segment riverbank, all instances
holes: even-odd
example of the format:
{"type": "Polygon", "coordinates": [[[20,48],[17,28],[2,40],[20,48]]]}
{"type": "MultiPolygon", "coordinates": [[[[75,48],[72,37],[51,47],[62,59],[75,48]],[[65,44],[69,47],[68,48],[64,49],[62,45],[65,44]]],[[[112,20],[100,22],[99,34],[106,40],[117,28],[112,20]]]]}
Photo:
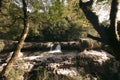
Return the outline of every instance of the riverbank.
{"type": "MultiPolygon", "coordinates": [[[[42,51],[34,52],[21,52],[23,53],[23,57],[22,55],[15,64],[12,70],[13,70],[13,72],[12,72],[8,75],[11,79],[14,78],[15,74],[14,74],[14,70],[15,70],[17,77],[16,75],[17,79],[18,77],[21,79],[18,80],[39,80],[43,79],[52,80],[90,80],[88,79],[97,80],[117,80],[119,73],[119,63],[115,60],[113,56],[102,50],[100,51],[90,50],[86,50],[82,52],[76,51],[62,51],[62,53],[49,53],[49,51],[40,52],[42,51]],[[113,78],[117,77],[116,78],[116,79],[113,78]],[[22,78],[20,78],[21,77],[22,75],[22,78]],[[29,79],[26,79],[27,78],[29,79]]],[[[4,66],[6,65],[6,61],[5,63],[2,63],[2,66],[4,66]]],[[[3,61],[5,60],[0,60],[3,61]]]]}

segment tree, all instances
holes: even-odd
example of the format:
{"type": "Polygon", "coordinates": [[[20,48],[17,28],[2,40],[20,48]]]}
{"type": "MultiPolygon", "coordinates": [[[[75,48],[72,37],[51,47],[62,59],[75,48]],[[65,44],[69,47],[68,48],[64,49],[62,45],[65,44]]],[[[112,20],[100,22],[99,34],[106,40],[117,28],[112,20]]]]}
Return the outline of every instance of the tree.
{"type": "MultiPolygon", "coordinates": [[[[51,41],[56,40],[73,40],[77,38],[78,40],[81,35],[84,36],[82,33],[86,33],[84,30],[92,30],[88,32],[93,32],[93,29],[93,28],[87,26],[91,26],[88,21],[85,17],[83,13],[79,7],[78,0],[77,1],[75,0],[50,0],[52,1],[46,0],[28,0],[28,10],[30,11],[29,16],[30,30],[28,35],[26,41],[36,41],[47,40],[51,41]],[[63,1],[67,1],[66,3],[63,1]]],[[[4,3],[3,6],[2,13],[4,13],[4,17],[1,13],[0,16],[0,38],[5,39],[18,40],[21,34],[23,27],[22,21],[23,17],[22,10],[21,6],[22,0],[12,0],[15,1],[9,4],[9,1],[8,3],[4,3]],[[3,7],[5,6],[6,8],[3,7]],[[14,34],[15,33],[17,34],[14,34]]]]}
{"type": "Polygon", "coordinates": [[[16,47],[16,49],[11,58],[5,67],[2,71],[1,76],[3,77],[7,77],[7,75],[11,69],[13,65],[16,61],[21,50],[23,46],[24,42],[24,41],[26,38],[29,31],[29,23],[27,11],[27,0],[22,0],[23,6],[24,19],[23,20],[24,24],[23,22],[24,26],[23,32],[19,41],[16,47]]]}
{"type": "Polygon", "coordinates": [[[19,37],[20,37],[23,27],[23,23],[22,25],[23,19],[22,21],[23,18],[22,9],[15,4],[14,1],[11,0],[11,1],[2,0],[2,9],[0,13],[0,38],[3,39],[9,39],[14,40],[19,37]],[[15,33],[17,34],[14,34],[15,33]]]}
{"type": "Polygon", "coordinates": [[[65,6],[64,7],[64,12],[62,16],[64,16],[66,21],[67,21],[69,25],[68,29],[69,27],[68,33],[70,38],[68,38],[74,40],[74,38],[79,39],[81,37],[86,37],[87,32],[88,33],[91,33],[93,35],[97,35],[96,31],[93,29],[91,24],[86,18],[82,10],[81,9],[80,7],[79,9],[79,0],[67,0],[67,2],[65,6]]]}
{"type": "Polygon", "coordinates": [[[88,33],[88,37],[93,38],[91,39],[97,40],[105,44],[106,45],[110,45],[108,46],[112,49],[113,53],[113,54],[118,61],[120,61],[120,57],[119,59],[120,53],[120,42],[118,34],[117,27],[116,15],[118,10],[117,5],[118,7],[118,1],[120,0],[112,0],[111,4],[110,19],[110,25],[111,26],[107,27],[101,24],[100,25],[98,21],[98,17],[95,13],[94,14],[90,8],[92,6],[93,2],[93,0],[87,1],[89,2],[84,2],[81,0],[79,0],[79,5],[80,7],[83,11],[86,17],[91,23],[96,31],[97,31],[100,36],[101,37],[96,37],[89,34],[88,33]]]}

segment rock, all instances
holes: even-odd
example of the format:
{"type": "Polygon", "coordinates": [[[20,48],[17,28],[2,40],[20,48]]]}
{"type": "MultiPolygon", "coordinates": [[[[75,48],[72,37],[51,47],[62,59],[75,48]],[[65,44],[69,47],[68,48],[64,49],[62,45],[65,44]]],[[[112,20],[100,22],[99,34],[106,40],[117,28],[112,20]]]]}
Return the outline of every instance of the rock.
{"type": "Polygon", "coordinates": [[[93,40],[89,38],[80,38],[79,41],[79,47],[80,51],[89,50],[95,49],[96,50],[100,50],[101,48],[101,43],[97,41],[93,40]]]}
{"type": "Polygon", "coordinates": [[[76,70],[72,69],[59,69],[55,72],[59,75],[63,75],[71,77],[77,76],[79,74],[76,70]]]}
{"type": "MultiPolygon", "coordinates": [[[[119,66],[119,62],[116,61],[113,56],[102,50],[101,51],[91,50],[84,50],[83,52],[79,52],[75,51],[71,52],[62,52],[65,54],[57,54],[45,53],[44,55],[44,52],[39,54],[40,55],[32,56],[26,56],[28,57],[23,56],[23,58],[18,60],[19,63],[15,64],[15,67],[19,67],[22,68],[23,71],[25,71],[25,73],[29,73],[29,75],[30,76],[35,74],[30,74],[32,71],[33,73],[36,69],[36,73],[37,72],[42,69],[46,70],[45,71],[45,72],[43,71],[45,74],[49,72],[50,73],[46,75],[60,75],[71,77],[75,80],[89,80],[89,79],[93,80],[97,80],[98,76],[101,79],[105,78],[105,80],[109,80],[115,76],[118,72],[119,66]],[[23,66],[20,66],[21,65],[23,66]]],[[[41,74],[42,76],[42,73],[41,74]]]]}
{"type": "Polygon", "coordinates": [[[90,51],[85,50],[79,55],[82,56],[87,57],[93,59],[91,60],[96,61],[102,65],[102,64],[108,60],[111,60],[109,59],[113,58],[115,57],[111,55],[106,52],[101,50],[102,51],[89,50],[90,51]]]}
{"type": "Polygon", "coordinates": [[[91,1],[89,0],[83,0],[81,1],[85,3],[91,1]]]}
{"type": "Polygon", "coordinates": [[[23,67],[25,71],[26,72],[30,72],[34,66],[34,64],[32,64],[29,62],[25,62],[23,66],[23,67]]]}
{"type": "Polygon", "coordinates": [[[104,51],[97,51],[92,50],[88,51],[83,51],[83,52],[78,55],[80,56],[77,56],[77,65],[78,63],[79,67],[83,67],[85,70],[85,72],[87,72],[93,75],[95,74],[99,76],[101,79],[109,80],[111,80],[109,79],[114,80],[115,75],[118,77],[116,74],[120,73],[119,72],[120,63],[118,61],[117,62],[113,56],[104,51]]]}
{"type": "MultiPolygon", "coordinates": [[[[11,58],[14,52],[10,52],[6,60],[7,63],[11,58]]],[[[18,55],[18,59],[21,59],[19,58],[23,57],[23,53],[21,51],[18,55]]]]}

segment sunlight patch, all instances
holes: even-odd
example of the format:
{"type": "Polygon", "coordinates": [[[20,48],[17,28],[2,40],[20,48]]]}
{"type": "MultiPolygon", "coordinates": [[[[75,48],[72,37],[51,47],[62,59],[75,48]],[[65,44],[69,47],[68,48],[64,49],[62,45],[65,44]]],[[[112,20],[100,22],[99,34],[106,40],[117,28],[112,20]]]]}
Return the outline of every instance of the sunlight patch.
{"type": "MultiPolygon", "coordinates": [[[[96,61],[100,62],[102,65],[102,62],[104,62],[110,59],[111,58],[113,58],[113,56],[104,51],[98,51],[92,50],[88,51],[84,50],[86,51],[82,52],[86,55],[90,56],[94,56],[99,57],[96,61]]],[[[94,59],[93,58],[93,60],[94,60],[94,59]]]]}
{"type": "Polygon", "coordinates": [[[77,76],[78,73],[76,73],[78,72],[72,69],[58,69],[57,72],[57,74],[60,74],[72,77],[77,76]]]}

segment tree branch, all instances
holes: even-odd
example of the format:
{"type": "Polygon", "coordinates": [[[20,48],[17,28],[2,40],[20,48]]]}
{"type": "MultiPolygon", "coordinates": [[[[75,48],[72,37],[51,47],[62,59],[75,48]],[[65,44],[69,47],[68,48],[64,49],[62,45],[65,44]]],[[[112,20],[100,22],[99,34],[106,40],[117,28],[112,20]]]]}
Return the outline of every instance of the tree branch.
{"type": "Polygon", "coordinates": [[[88,8],[89,6],[90,8],[93,2],[93,0],[91,0],[85,3],[82,2],[82,0],[79,0],[79,3],[80,7],[83,11],[86,17],[90,22],[93,26],[93,28],[97,31],[101,38],[101,39],[105,39],[104,40],[107,44],[108,39],[106,31],[108,30],[104,27],[104,26],[99,24],[98,17],[97,15],[96,17],[96,14],[92,12],[93,11],[88,8]]]}
{"type": "Polygon", "coordinates": [[[107,44],[109,43],[106,43],[106,41],[104,41],[104,39],[97,37],[93,36],[90,34],[88,34],[87,37],[92,38],[90,39],[96,40],[102,43],[107,44]]]}

